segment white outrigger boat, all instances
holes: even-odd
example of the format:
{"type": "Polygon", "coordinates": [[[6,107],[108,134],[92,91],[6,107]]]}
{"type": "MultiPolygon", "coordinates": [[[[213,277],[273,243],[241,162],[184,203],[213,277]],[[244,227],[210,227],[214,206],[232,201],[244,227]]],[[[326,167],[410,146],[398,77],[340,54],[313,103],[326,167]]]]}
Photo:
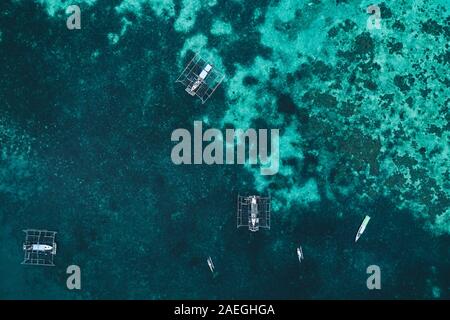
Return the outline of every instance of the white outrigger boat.
{"type": "Polygon", "coordinates": [[[215,267],[210,256],[207,258],[207,262],[210,269],[214,276],[215,272],[215,267]]]}
{"type": "Polygon", "coordinates": [[[26,265],[49,266],[54,266],[53,260],[57,250],[57,245],[55,239],[57,232],[53,231],[32,229],[27,229],[22,231],[26,232],[25,233],[25,240],[23,244],[24,258],[22,264],[26,265]]]}
{"type": "Polygon", "coordinates": [[[365,230],[367,225],[369,222],[371,218],[370,217],[366,215],[362,223],[359,228],[355,238],[355,244],[361,236],[365,230]]]}
{"type": "Polygon", "coordinates": [[[297,253],[299,262],[301,263],[301,262],[304,258],[302,248],[301,246],[297,248],[297,253]]]}
{"type": "Polygon", "coordinates": [[[255,232],[262,228],[270,229],[270,214],[271,208],[270,201],[270,197],[263,197],[254,195],[250,196],[242,196],[238,195],[237,227],[247,226],[250,231],[255,232]]]}
{"type": "Polygon", "coordinates": [[[225,76],[210,63],[198,54],[196,54],[188,64],[176,81],[182,83],[185,87],[185,91],[190,95],[199,97],[204,104],[214,92],[223,80],[225,76]]]}

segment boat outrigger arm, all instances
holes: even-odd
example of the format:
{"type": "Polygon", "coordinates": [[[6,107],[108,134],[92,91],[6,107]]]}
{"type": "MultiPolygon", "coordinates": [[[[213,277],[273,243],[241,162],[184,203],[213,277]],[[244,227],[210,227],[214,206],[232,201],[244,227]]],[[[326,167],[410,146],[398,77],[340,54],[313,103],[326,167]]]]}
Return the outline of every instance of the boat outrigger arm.
{"type": "Polygon", "coordinates": [[[365,230],[367,225],[370,220],[370,217],[366,215],[362,223],[359,228],[355,238],[355,244],[361,236],[365,230]]]}

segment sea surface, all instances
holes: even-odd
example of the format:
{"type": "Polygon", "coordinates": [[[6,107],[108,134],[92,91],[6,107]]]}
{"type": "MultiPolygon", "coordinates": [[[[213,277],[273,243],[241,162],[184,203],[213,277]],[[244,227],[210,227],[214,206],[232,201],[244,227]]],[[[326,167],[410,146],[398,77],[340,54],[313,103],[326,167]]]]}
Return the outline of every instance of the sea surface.
{"type": "Polygon", "coordinates": [[[5,0],[0,2],[0,299],[450,299],[450,2],[444,0],[355,1],[287,0],[79,0],[81,29],[68,30],[66,23],[71,14],[64,11],[72,2],[52,0],[5,0]],[[280,169],[276,175],[262,176],[258,165],[175,165],[171,159],[171,133],[179,127],[193,132],[194,121],[202,121],[204,128],[280,129],[280,169]],[[188,95],[176,80],[194,53],[199,53],[225,75],[225,79],[206,103],[188,95]],[[54,268],[22,265],[24,228],[56,230],[58,247],[54,268]],[[237,194],[272,196],[271,229],[254,232],[236,226],[237,194]],[[66,268],[72,264],[81,268],[81,290],[68,290],[66,268]],[[368,290],[368,266],[380,266],[381,289],[368,290]],[[376,4],[380,10],[380,29],[367,26],[374,16],[366,8],[376,4]],[[366,214],[372,217],[361,239],[355,244],[354,236],[366,214]],[[211,255],[217,272],[213,277],[205,261],[211,255]],[[295,248],[302,246],[305,259],[299,264],[295,248]]]}

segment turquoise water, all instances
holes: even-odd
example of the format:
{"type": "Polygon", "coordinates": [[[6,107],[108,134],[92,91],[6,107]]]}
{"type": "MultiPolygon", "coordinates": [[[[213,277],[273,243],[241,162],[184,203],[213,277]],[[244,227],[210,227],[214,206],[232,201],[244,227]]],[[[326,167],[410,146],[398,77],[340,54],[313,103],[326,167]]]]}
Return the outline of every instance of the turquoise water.
{"type": "Polygon", "coordinates": [[[363,1],[250,1],[150,0],[80,0],[82,30],[66,29],[66,3],[54,0],[30,1],[2,1],[0,9],[0,299],[227,299],[236,298],[297,299],[376,299],[385,298],[448,299],[450,295],[450,170],[449,159],[450,103],[449,74],[450,4],[446,1],[381,1],[381,30],[367,28],[367,8],[373,2],[363,1]],[[171,132],[177,128],[192,130],[194,120],[213,128],[280,128],[280,173],[263,177],[257,167],[233,165],[174,165],[171,160],[171,132]],[[206,104],[188,96],[175,80],[195,51],[200,52],[225,73],[226,79],[206,104]],[[272,228],[255,234],[235,227],[236,197],[238,193],[272,194],[272,228]],[[58,253],[53,268],[23,266],[21,247],[25,228],[57,230],[58,253]],[[73,264],[81,267],[82,291],[69,291],[66,287],[66,267],[73,264]],[[381,290],[366,289],[366,267],[374,264],[381,267],[381,290]],[[354,235],[365,214],[372,218],[362,238],[355,244],[354,235]],[[219,273],[213,279],[205,261],[211,255],[219,273]],[[301,243],[306,258],[299,267],[295,250],[301,243]]]}

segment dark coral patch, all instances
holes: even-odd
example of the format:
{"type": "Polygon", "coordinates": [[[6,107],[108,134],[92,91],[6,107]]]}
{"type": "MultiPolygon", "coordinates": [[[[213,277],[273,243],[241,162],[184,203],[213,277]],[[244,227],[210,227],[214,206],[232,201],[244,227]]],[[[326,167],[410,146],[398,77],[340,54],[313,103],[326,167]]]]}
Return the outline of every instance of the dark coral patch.
{"type": "Polygon", "coordinates": [[[402,31],[402,32],[406,30],[405,25],[401,22],[398,20],[397,20],[393,23],[392,27],[397,30],[402,31]]]}
{"type": "Polygon", "coordinates": [[[301,65],[300,65],[299,69],[294,72],[294,75],[297,80],[302,80],[310,78],[312,74],[311,66],[305,63],[301,65]]]}
{"type": "Polygon", "coordinates": [[[385,3],[381,3],[379,6],[380,10],[381,19],[388,19],[392,17],[393,15],[391,10],[390,9],[385,3]]]}
{"type": "Polygon", "coordinates": [[[364,87],[372,91],[376,90],[377,88],[377,86],[373,81],[369,80],[365,80],[364,83],[364,87]]]}
{"type": "Polygon", "coordinates": [[[385,94],[380,97],[381,101],[380,103],[383,108],[385,108],[389,106],[393,103],[394,99],[394,94],[385,94]]]}
{"type": "Polygon", "coordinates": [[[246,76],[245,78],[244,76],[243,83],[246,87],[247,86],[255,85],[259,83],[259,80],[256,78],[252,76],[246,76]]]}
{"type": "Polygon", "coordinates": [[[315,75],[322,80],[328,80],[332,71],[332,68],[324,63],[323,61],[317,60],[319,61],[314,61],[311,65],[312,70],[315,75]]]}
{"type": "Polygon", "coordinates": [[[436,56],[435,59],[437,61],[442,64],[447,65],[445,64],[450,64],[450,51],[446,51],[446,52],[436,56]]]}
{"type": "Polygon", "coordinates": [[[355,29],[357,26],[352,20],[348,19],[347,18],[344,22],[340,23],[337,25],[330,28],[328,32],[328,36],[331,38],[333,38],[338,35],[339,31],[340,30],[341,30],[347,33],[355,29]]]}
{"type": "Polygon", "coordinates": [[[414,77],[413,76],[409,74],[404,76],[396,75],[394,78],[394,84],[403,92],[409,91],[413,85],[415,81],[414,77]]]}
{"type": "Polygon", "coordinates": [[[290,96],[285,94],[281,94],[278,99],[277,103],[278,111],[282,113],[289,114],[294,114],[298,108],[290,96]]]}
{"type": "Polygon", "coordinates": [[[440,25],[435,21],[431,19],[428,20],[422,24],[422,28],[421,28],[423,32],[430,34],[434,36],[439,36],[442,32],[443,34],[443,27],[440,25]]]}
{"type": "Polygon", "coordinates": [[[334,26],[328,30],[328,37],[331,38],[335,38],[333,37],[337,36],[338,32],[338,28],[335,26],[334,26]]]}
{"type": "Polygon", "coordinates": [[[334,108],[336,107],[338,102],[337,101],[336,97],[325,92],[324,93],[313,90],[307,92],[303,95],[302,100],[304,102],[308,102],[327,108],[334,108]]]}
{"type": "Polygon", "coordinates": [[[397,53],[395,54],[399,54],[401,53],[403,48],[403,44],[399,42],[392,42],[394,41],[390,42],[387,45],[389,49],[389,53],[392,54],[397,53]]]}
{"type": "Polygon", "coordinates": [[[372,38],[368,32],[364,32],[356,37],[354,43],[354,45],[355,53],[364,54],[372,53],[374,49],[375,45],[375,44],[372,38]]]}
{"type": "Polygon", "coordinates": [[[299,119],[300,123],[303,124],[307,124],[309,121],[310,116],[309,115],[308,109],[303,108],[299,108],[298,110],[298,114],[297,119],[299,119]]]}

